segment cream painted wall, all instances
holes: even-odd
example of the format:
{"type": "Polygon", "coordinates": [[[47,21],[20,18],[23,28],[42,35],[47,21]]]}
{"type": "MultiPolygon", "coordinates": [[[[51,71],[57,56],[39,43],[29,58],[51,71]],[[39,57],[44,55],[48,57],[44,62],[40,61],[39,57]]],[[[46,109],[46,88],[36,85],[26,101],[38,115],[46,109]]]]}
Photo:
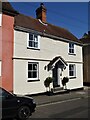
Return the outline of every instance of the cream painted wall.
{"type": "MultiPolygon", "coordinates": [[[[67,88],[70,89],[82,88],[83,86],[83,65],[78,63],[75,63],[76,67],[76,78],[71,79],[73,78],[69,78],[69,82],[67,84],[67,88]]],[[[69,63],[65,71],[63,72],[64,76],[69,77],[69,64],[73,64],[71,63],[69,63]]]]}
{"type": "Polygon", "coordinates": [[[62,56],[62,58],[66,61],[78,62],[82,62],[82,47],[76,45],[75,48],[76,46],[76,55],[68,55],[68,43],[60,41],[55,40],[48,38],[44,37],[40,37],[40,50],[27,49],[27,43],[28,33],[21,32],[17,31],[14,31],[15,35],[14,50],[14,57],[32,58],[43,59],[47,60],[47,59],[51,60],[55,57],[58,56],[62,56]]]}
{"type": "Polygon", "coordinates": [[[46,77],[50,76],[50,73],[45,70],[44,69],[45,65],[49,63],[42,61],[44,62],[40,61],[36,61],[24,60],[15,60],[17,59],[13,60],[14,64],[14,83],[13,85],[14,89],[14,93],[17,94],[32,94],[36,93],[45,92],[46,90],[45,86],[44,85],[44,81],[46,78],[46,77]],[[27,66],[28,66],[28,62],[39,62],[39,74],[40,72],[39,77],[40,81],[28,82],[28,78],[27,75],[28,71],[27,66]]]}
{"type": "MultiPolygon", "coordinates": [[[[50,62],[46,60],[51,60],[55,57],[57,56],[61,56],[68,64],[71,62],[76,64],[77,75],[75,79],[70,79],[68,83],[67,84],[67,88],[70,89],[74,89],[78,88],[83,87],[83,79],[82,56],[82,47],[77,45],[75,46],[76,48],[76,55],[69,55],[68,52],[68,43],[51,39],[50,38],[40,37],[40,50],[28,49],[27,48],[27,43],[28,33],[18,31],[14,31],[14,54],[13,58],[14,66],[14,84],[13,82],[14,89],[14,93],[19,94],[33,94],[47,91],[44,85],[44,81],[46,77],[51,76],[52,76],[52,72],[51,71],[49,72],[46,70],[44,70],[44,67],[50,62]],[[38,59],[38,61],[36,60],[32,62],[39,62],[39,77],[40,81],[31,82],[27,82],[28,78],[27,77],[27,66],[30,61],[29,59],[38,59]],[[26,60],[24,59],[14,59],[17,58],[26,58],[26,60]],[[44,60],[39,60],[42,59],[44,60]]],[[[63,77],[66,76],[68,76],[68,65],[67,67],[63,72],[63,77]]]]}

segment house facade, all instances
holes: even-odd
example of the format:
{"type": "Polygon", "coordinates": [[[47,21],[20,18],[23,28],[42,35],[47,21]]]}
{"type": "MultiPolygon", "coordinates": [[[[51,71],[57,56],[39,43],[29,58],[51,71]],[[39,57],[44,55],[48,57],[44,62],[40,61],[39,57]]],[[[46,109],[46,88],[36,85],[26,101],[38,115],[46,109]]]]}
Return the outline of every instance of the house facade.
{"type": "Polygon", "coordinates": [[[90,30],[87,35],[79,40],[81,40],[82,41],[83,45],[83,64],[84,62],[83,67],[83,75],[84,79],[83,77],[84,82],[83,80],[84,84],[85,85],[86,85],[90,86],[90,73],[89,75],[90,67],[90,30]]]}
{"type": "Polygon", "coordinates": [[[44,82],[47,77],[52,77],[53,79],[53,83],[51,84],[51,88],[63,87],[62,82],[63,77],[67,77],[69,78],[69,82],[67,84],[67,89],[73,90],[74,89],[83,88],[83,70],[82,49],[82,45],[80,41],[71,33],[67,30],[63,28],[58,27],[51,24],[47,23],[46,16],[46,11],[47,11],[44,5],[42,3],[39,8],[36,11],[36,17],[37,19],[32,18],[28,16],[22,15],[24,14],[19,14],[14,17],[14,29],[12,51],[13,49],[12,62],[12,66],[13,66],[11,74],[12,74],[12,82],[9,82],[10,84],[12,83],[12,89],[13,93],[18,94],[34,94],[41,93],[46,91],[46,89],[44,85],[44,82]]]}
{"type": "Polygon", "coordinates": [[[69,81],[67,84],[67,88],[69,89],[73,89],[82,88],[83,86],[83,71],[82,50],[82,46],[81,44],[76,37],[66,30],[62,28],[52,25],[46,22],[46,8],[41,3],[41,6],[36,10],[36,14],[38,19],[34,19],[21,14],[15,17],[14,44],[14,52],[13,56],[14,70],[14,93],[29,94],[34,94],[47,91],[44,85],[44,82],[47,77],[53,77],[54,79],[53,83],[52,84],[52,88],[55,87],[62,87],[62,81],[63,77],[69,77],[69,81]]]}

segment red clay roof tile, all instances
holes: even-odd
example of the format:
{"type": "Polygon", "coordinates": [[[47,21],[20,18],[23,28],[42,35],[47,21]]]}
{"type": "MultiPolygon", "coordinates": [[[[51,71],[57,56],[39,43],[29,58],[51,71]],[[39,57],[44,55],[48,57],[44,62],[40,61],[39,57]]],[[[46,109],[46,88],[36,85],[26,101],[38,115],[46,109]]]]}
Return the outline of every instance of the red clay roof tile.
{"type": "Polygon", "coordinates": [[[47,23],[47,25],[43,25],[38,19],[35,19],[31,17],[23,15],[24,14],[20,14],[16,16],[15,17],[15,26],[18,26],[30,29],[40,32],[43,32],[41,33],[45,32],[47,34],[59,37],[67,39],[72,41],[81,43],[81,41],[80,41],[71,33],[67,30],[63,28],[59,27],[56,26],[51,24],[47,23]]]}

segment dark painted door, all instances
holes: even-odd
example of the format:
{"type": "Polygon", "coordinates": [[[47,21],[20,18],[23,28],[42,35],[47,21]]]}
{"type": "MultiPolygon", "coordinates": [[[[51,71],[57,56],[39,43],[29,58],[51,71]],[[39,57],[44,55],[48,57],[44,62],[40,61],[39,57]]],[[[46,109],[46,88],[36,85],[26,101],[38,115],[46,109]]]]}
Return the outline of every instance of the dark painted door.
{"type": "Polygon", "coordinates": [[[58,81],[57,72],[57,68],[56,66],[53,70],[53,80],[54,78],[53,83],[53,87],[58,87],[58,81]]]}

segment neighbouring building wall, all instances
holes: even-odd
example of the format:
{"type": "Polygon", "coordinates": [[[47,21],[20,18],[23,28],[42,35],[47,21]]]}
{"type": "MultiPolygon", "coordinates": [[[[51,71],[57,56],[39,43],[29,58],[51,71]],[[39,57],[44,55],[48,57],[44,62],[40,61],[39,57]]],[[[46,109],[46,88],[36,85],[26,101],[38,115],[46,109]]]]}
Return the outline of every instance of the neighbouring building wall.
{"type": "Polygon", "coordinates": [[[13,34],[14,30],[13,31],[14,21],[14,17],[7,15],[3,14],[2,17],[2,87],[3,87],[8,90],[11,91],[13,90],[13,63],[12,59],[13,53],[13,38],[14,38],[13,34]]]}
{"type": "Polygon", "coordinates": [[[1,60],[0,62],[0,78],[1,76],[1,60]]]}
{"type": "Polygon", "coordinates": [[[87,45],[83,47],[83,55],[84,69],[83,68],[84,76],[84,83],[85,85],[89,85],[90,83],[90,73],[89,75],[90,71],[90,45],[87,45]]]}
{"type": "MultiPolygon", "coordinates": [[[[48,76],[52,76],[52,72],[50,71],[45,70],[45,66],[47,66],[50,61],[51,60],[57,56],[61,56],[68,64],[68,65],[71,63],[76,65],[76,78],[74,78],[70,79],[68,84],[67,85],[68,89],[74,89],[78,88],[83,87],[83,71],[82,54],[82,46],[76,45],[75,46],[76,54],[74,55],[69,55],[68,52],[68,48],[69,44],[66,42],[55,40],[48,38],[39,36],[40,40],[40,48],[39,50],[31,49],[27,48],[28,33],[17,31],[15,29],[14,34],[14,54],[13,59],[14,65],[13,69],[14,73],[14,93],[27,94],[32,94],[36,93],[45,92],[46,90],[45,86],[44,85],[44,81],[48,76]],[[27,76],[28,72],[27,70],[28,62],[38,62],[39,64],[39,81],[36,81],[28,82],[28,78],[27,76]]],[[[65,76],[69,76],[69,68],[67,65],[67,67],[63,72],[63,77],[65,76]]]]}

